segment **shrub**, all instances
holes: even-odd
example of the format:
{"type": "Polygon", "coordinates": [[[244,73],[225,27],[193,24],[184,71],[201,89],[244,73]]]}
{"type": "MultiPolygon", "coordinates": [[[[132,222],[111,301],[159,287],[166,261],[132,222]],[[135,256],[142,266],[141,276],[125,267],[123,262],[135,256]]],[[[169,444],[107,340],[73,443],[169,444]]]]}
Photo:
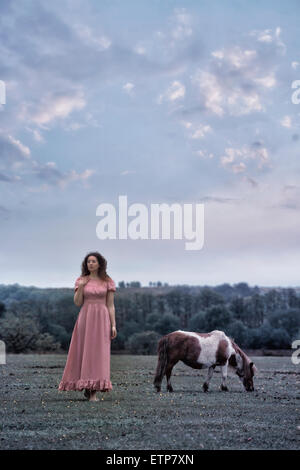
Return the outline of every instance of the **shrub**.
{"type": "Polygon", "coordinates": [[[180,319],[176,316],[170,313],[169,313],[162,315],[158,322],[154,325],[154,330],[162,335],[164,335],[176,330],[180,328],[180,319]]]}
{"type": "Polygon", "coordinates": [[[131,353],[144,355],[149,354],[156,354],[157,350],[157,345],[159,340],[161,336],[157,332],[153,331],[144,331],[146,332],[137,333],[133,334],[129,339],[126,344],[126,348],[128,348],[131,353]]]}
{"type": "Polygon", "coordinates": [[[232,319],[232,315],[230,311],[224,306],[213,306],[207,310],[205,317],[208,331],[211,331],[216,329],[220,330],[224,330],[230,323],[232,319]]]}
{"type": "Polygon", "coordinates": [[[191,317],[188,323],[188,329],[191,331],[202,332],[206,332],[207,330],[206,312],[201,311],[201,312],[196,313],[192,318],[191,317]]]}

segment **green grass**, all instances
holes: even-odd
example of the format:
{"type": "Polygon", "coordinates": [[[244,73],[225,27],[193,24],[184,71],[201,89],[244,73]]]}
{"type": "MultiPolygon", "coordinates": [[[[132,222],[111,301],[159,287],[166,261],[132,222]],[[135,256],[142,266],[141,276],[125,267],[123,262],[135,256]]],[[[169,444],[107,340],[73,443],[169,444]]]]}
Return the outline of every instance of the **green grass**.
{"type": "Polygon", "coordinates": [[[161,394],[154,390],[153,381],[156,364],[156,356],[137,356],[111,355],[111,378],[114,389],[109,393],[97,393],[101,401],[94,403],[88,402],[81,392],[60,392],[57,387],[62,375],[66,359],[66,355],[7,355],[7,365],[0,365],[1,378],[0,397],[1,402],[0,417],[0,449],[109,449],[113,450],[128,449],[156,449],[160,450],[187,449],[299,449],[299,400],[300,366],[293,365],[290,357],[252,357],[260,372],[255,381],[255,393],[246,393],[236,376],[230,375],[228,379],[229,392],[220,392],[221,373],[215,372],[207,394],[201,390],[207,370],[194,370],[180,363],[174,368],[172,381],[174,393],[167,393],[164,378],[161,394]]]}

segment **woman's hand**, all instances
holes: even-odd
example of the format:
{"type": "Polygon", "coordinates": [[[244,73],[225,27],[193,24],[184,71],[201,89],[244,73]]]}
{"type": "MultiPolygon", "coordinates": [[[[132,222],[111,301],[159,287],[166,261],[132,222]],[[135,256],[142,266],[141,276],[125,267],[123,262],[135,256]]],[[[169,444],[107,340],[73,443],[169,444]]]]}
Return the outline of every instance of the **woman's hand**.
{"type": "Polygon", "coordinates": [[[117,331],[115,326],[112,326],[111,329],[111,339],[115,339],[117,335],[117,331]]]}
{"type": "Polygon", "coordinates": [[[90,279],[90,277],[89,276],[85,276],[81,279],[80,280],[78,285],[81,286],[85,286],[88,282],[90,279]]]}

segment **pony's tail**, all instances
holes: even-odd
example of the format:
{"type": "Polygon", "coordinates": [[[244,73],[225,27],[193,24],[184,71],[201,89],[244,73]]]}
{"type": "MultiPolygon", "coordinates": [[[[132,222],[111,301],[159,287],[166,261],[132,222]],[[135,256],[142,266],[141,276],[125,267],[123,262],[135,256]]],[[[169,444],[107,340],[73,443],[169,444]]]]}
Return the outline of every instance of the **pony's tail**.
{"type": "Polygon", "coordinates": [[[168,360],[168,336],[163,336],[160,340],[158,344],[158,360],[155,377],[154,380],[154,385],[156,388],[158,393],[161,389],[161,383],[166,371],[167,364],[168,360]]]}

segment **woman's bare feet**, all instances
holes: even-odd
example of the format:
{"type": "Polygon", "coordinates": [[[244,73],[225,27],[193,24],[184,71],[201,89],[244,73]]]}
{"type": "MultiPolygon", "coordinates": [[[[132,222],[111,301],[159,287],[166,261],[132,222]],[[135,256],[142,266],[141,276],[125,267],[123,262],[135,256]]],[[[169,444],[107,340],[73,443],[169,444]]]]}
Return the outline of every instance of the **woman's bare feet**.
{"type": "Polygon", "coordinates": [[[94,401],[96,402],[100,400],[96,397],[96,391],[91,391],[90,394],[89,401],[94,401]]]}

